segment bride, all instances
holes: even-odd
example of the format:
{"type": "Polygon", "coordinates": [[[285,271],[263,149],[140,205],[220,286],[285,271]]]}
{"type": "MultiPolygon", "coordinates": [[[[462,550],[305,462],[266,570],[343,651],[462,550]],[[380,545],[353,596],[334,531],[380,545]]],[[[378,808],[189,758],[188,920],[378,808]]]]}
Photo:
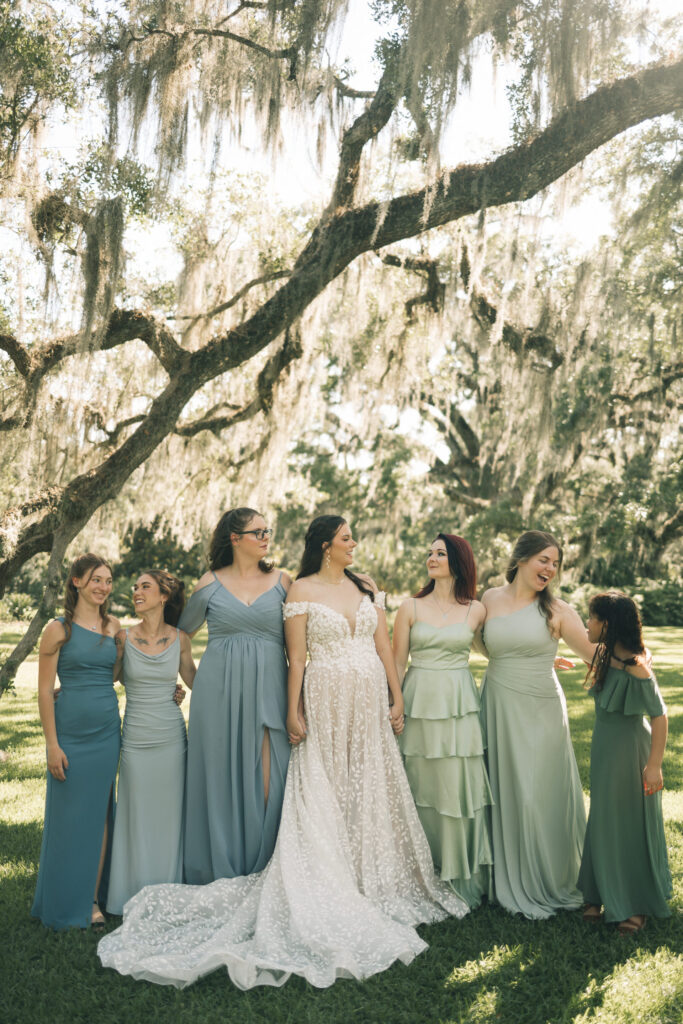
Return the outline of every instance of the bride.
{"type": "Polygon", "coordinates": [[[403,729],[403,702],[390,648],[382,595],[371,580],[350,571],[356,544],[346,521],[341,516],[320,516],[308,528],[300,575],[290,589],[284,611],[289,667],[288,733],[295,748],[290,759],[279,834],[271,861],[260,874],[216,881],[206,886],[160,885],[146,887],[125,906],[123,925],[100,941],[98,951],[102,964],[139,979],[182,987],[223,965],[237,987],[245,989],[261,984],[282,985],[293,972],[318,987],[328,987],[338,977],[364,978],[388,968],[396,959],[408,963],[426,947],[414,925],[467,914],[467,904],[435,877],[429,847],[418,819],[394,735],[403,729]],[[389,708],[387,681],[394,702],[389,708]]]}

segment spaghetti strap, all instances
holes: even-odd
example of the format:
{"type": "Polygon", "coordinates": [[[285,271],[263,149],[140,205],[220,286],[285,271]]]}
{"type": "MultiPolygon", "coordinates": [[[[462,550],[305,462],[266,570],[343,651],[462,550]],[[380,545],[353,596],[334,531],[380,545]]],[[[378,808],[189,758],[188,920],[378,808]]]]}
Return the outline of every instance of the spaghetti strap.
{"type": "Polygon", "coordinates": [[[465,618],[464,623],[466,623],[468,619],[470,610],[473,602],[470,600],[465,618]]]}
{"type": "Polygon", "coordinates": [[[414,622],[418,622],[417,609],[417,599],[413,597],[414,611],[414,622]]]}
{"type": "Polygon", "coordinates": [[[283,571],[280,571],[277,583],[280,584],[282,580],[283,571]]]}
{"type": "Polygon", "coordinates": [[[220,583],[220,581],[217,576],[216,572],[212,569],[211,571],[213,575],[215,580],[220,583]]]}

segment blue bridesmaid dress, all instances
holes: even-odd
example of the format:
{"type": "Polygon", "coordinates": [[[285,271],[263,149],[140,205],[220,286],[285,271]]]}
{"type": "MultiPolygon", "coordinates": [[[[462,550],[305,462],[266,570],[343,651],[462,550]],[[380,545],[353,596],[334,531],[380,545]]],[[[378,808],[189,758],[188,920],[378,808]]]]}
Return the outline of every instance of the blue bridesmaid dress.
{"type": "Polygon", "coordinates": [[[92,907],[105,823],[109,824],[109,844],[98,899],[105,906],[113,821],[114,787],[120,747],[120,721],[117,698],[113,686],[113,668],[117,657],[114,638],[84,628],[74,623],[70,638],[60,649],[57,669],[61,690],[55,705],[57,739],[69,762],[65,782],[58,781],[48,773],[43,837],[37,885],[31,914],[50,928],[87,927],[91,924],[92,907]]]}
{"type": "Polygon", "coordinates": [[[217,578],[191,596],[178,624],[186,632],[195,632],[206,618],[208,629],[208,644],[199,665],[192,692],[188,736],[184,869],[186,883],[205,884],[220,878],[243,876],[263,870],[273,853],[279,825],[290,751],[286,728],[287,700],[287,665],[285,657],[282,606],[286,593],[280,581],[249,605],[236,598],[217,578]],[[269,797],[265,801],[262,765],[262,750],[265,730],[269,731],[270,759],[269,797]]]}
{"type": "Polygon", "coordinates": [[[180,658],[180,639],[178,634],[167,649],[156,654],[149,654],[136,647],[127,634],[123,658],[123,680],[126,690],[126,707],[123,726],[121,759],[107,909],[110,913],[121,915],[126,902],[146,885],[168,882],[182,882],[183,866],[182,841],[186,757],[186,729],[182,712],[174,701],[180,658]]]}

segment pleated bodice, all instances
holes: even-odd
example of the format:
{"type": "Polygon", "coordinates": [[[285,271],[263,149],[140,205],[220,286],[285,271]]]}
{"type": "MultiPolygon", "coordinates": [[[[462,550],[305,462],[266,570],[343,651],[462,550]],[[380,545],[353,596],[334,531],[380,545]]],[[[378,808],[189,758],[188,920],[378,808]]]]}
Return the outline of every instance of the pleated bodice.
{"type": "Polygon", "coordinates": [[[487,620],[484,627],[484,640],[490,657],[486,673],[486,681],[534,697],[556,699],[562,692],[553,668],[559,641],[551,636],[546,620],[537,602],[532,603],[512,613],[487,620]]]}
{"type": "Polygon", "coordinates": [[[281,606],[285,596],[284,586],[279,582],[257,598],[249,606],[237,598],[216,578],[215,580],[192,595],[179,621],[179,627],[188,632],[194,632],[206,618],[209,645],[221,644],[242,637],[252,637],[260,641],[275,644],[284,649],[284,636],[281,606]]]}

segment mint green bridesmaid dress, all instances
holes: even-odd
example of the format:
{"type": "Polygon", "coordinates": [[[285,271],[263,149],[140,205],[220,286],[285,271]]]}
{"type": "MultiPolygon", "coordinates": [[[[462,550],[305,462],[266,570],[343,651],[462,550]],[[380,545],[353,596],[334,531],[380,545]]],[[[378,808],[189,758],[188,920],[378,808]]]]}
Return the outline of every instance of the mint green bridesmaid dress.
{"type": "Polygon", "coordinates": [[[437,873],[473,908],[480,904],[483,894],[492,897],[492,854],[488,822],[489,808],[492,798],[484,761],[484,747],[479,716],[480,704],[479,694],[469,668],[469,657],[473,633],[467,621],[439,627],[416,619],[410,631],[410,664],[403,685],[406,721],[399,743],[404,758],[406,771],[421,823],[427,836],[437,873]]]}
{"type": "Polygon", "coordinates": [[[582,790],[571,741],[565,697],[553,668],[558,642],[552,637],[536,599],[531,604],[508,615],[487,619],[484,629],[484,639],[490,658],[482,689],[482,721],[487,748],[489,777],[493,794],[492,823],[495,891],[498,902],[506,909],[532,919],[548,918],[558,910],[580,908],[583,901],[577,885],[586,821],[582,790]]]}

